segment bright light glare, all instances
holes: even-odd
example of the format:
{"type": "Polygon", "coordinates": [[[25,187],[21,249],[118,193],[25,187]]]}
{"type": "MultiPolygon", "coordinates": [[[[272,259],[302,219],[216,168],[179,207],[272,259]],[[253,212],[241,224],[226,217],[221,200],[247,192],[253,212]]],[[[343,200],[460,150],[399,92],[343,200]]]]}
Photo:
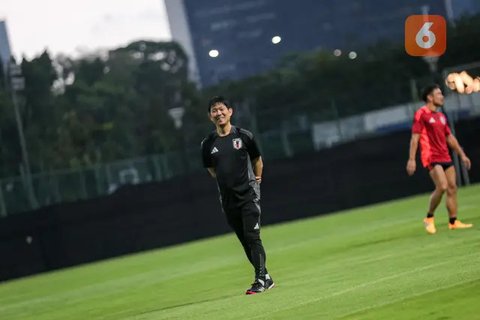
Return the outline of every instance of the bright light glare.
{"type": "Polygon", "coordinates": [[[281,42],[281,40],[282,40],[280,36],[273,36],[271,40],[273,44],[277,44],[281,42]]]}
{"type": "Polygon", "coordinates": [[[219,56],[219,51],[215,49],[213,49],[209,51],[209,56],[213,58],[215,58],[219,56]]]}
{"type": "Polygon", "coordinates": [[[355,51],[351,51],[350,53],[349,51],[349,58],[353,60],[353,59],[357,58],[357,53],[355,51]]]}

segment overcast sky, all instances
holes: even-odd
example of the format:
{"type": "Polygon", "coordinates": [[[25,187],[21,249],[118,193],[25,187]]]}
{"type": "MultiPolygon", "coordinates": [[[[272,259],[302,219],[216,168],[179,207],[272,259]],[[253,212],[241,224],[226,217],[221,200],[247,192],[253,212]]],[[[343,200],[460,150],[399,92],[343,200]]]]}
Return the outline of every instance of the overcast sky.
{"type": "Polygon", "coordinates": [[[6,20],[11,49],[16,57],[20,57],[24,55],[29,59],[39,54],[46,48],[54,55],[61,53],[75,56],[83,52],[88,52],[100,48],[112,48],[124,45],[134,40],[142,39],[159,40],[170,40],[170,32],[163,0],[0,0],[0,20],[6,20]]]}

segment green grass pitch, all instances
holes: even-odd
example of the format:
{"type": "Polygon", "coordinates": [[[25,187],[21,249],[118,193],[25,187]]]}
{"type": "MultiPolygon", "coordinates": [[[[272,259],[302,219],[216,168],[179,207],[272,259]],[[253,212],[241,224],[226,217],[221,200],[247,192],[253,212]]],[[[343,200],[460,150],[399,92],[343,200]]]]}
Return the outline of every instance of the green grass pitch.
{"type": "Polygon", "coordinates": [[[425,234],[422,223],[429,195],[419,196],[346,211],[336,214],[263,228],[262,234],[268,257],[268,268],[278,286],[264,294],[245,296],[244,291],[253,280],[253,273],[236,238],[231,234],[164,249],[147,252],[7,282],[0,283],[0,319],[5,320],[128,319],[407,319],[480,319],[480,185],[459,189],[459,216],[462,220],[476,224],[471,230],[447,230],[447,216],[443,201],[437,213],[437,234],[432,236],[425,234]]]}

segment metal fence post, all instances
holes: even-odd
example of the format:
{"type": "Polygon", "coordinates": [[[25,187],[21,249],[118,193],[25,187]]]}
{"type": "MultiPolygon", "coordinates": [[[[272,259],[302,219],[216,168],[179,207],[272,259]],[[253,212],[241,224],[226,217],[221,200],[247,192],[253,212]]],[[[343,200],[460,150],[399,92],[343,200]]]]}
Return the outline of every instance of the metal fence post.
{"type": "Polygon", "coordinates": [[[4,198],[3,191],[3,184],[1,179],[0,181],[0,214],[2,217],[6,217],[7,215],[7,211],[4,198]]]}

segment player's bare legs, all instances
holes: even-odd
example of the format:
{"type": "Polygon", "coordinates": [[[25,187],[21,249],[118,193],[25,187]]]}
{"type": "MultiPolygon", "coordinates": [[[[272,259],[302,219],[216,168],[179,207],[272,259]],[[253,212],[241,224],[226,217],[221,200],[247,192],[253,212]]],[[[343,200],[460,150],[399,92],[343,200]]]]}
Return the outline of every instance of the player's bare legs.
{"type": "Polygon", "coordinates": [[[435,165],[430,171],[429,173],[433,182],[434,182],[435,188],[431,195],[428,209],[427,216],[424,220],[424,224],[426,232],[430,234],[436,234],[436,229],[434,221],[434,213],[436,209],[440,203],[442,199],[443,195],[447,189],[448,185],[447,180],[445,173],[443,169],[440,165],[435,165]]]}
{"type": "MultiPolygon", "coordinates": [[[[431,195],[430,200],[429,206],[428,213],[433,215],[436,209],[442,200],[443,194],[447,191],[448,187],[448,183],[446,175],[443,169],[440,165],[435,165],[433,169],[429,172],[430,176],[434,183],[435,189],[431,195]]],[[[454,174],[455,176],[455,171],[454,174]]]]}
{"type": "Polygon", "coordinates": [[[446,201],[446,205],[448,212],[450,218],[453,218],[457,216],[457,192],[456,175],[455,168],[456,167],[452,166],[445,170],[445,175],[447,180],[446,201]]]}
{"type": "Polygon", "coordinates": [[[458,207],[457,202],[457,191],[456,178],[456,174],[454,166],[450,166],[445,172],[446,177],[448,186],[447,185],[446,198],[446,204],[449,216],[449,229],[453,230],[454,229],[461,229],[470,228],[474,225],[470,224],[463,223],[457,219],[457,211],[458,207]]]}

